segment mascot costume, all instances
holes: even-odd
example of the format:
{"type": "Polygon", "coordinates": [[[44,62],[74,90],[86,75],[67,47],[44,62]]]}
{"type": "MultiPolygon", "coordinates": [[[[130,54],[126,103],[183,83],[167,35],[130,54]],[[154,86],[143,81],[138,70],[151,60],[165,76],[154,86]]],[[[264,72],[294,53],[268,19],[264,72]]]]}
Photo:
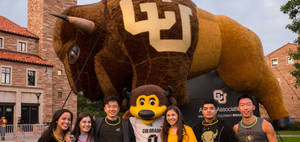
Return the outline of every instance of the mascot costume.
{"type": "Polygon", "coordinates": [[[197,7],[191,0],[103,0],[94,4],[71,7],[59,15],[54,15],[62,19],[57,21],[54,36],[54,47],[58,56],[63,63],[70,83],[75,93],[81,91],[91,100],[96,100],[108,95],[118,95],[122,100],[122,88],[127,87],[133,89],[146,84],[154,84],[166,90],[170,84],[174,89],[173,96],[179,106],[188,103],[187,86],[185,81],[215,69],[228,86],[236,91],[245,91],[257,97],[264,105],[272,120],[288,119],[288,113],[282,101],[279,84],[264,60],[262,45],[257,35],[230,18],[220,15],[214,15],[197,7]],[[85,66],[84,70],[80,69],[85,66]]]}
{"type": "Polygon", "coordinates": [[[170,87],[168,92],[160,87],[155,85],[144,85],[132,90],[132,93],[127,93],[127,97],[123,100],[122,105],[125,106],[129,105],[129,111],[132,116],[135,116],[129,118],[135,133],[136,141],[139,142],[151,141],[152,142],[162,142],[160,134],[161,132],[164,120],[163,116],[169,104],[173,104],[176,105],[176,100],[172,96],[172,90],[170,87]],[[129,104],[128,101],[129,98],[129,104]]]}

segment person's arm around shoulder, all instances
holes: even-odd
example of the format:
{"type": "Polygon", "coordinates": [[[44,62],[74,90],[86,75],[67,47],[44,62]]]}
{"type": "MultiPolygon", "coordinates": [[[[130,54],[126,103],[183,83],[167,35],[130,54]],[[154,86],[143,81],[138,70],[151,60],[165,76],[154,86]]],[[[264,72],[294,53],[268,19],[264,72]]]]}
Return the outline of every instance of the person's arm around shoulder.
{"type": "Polygon", "coordinates": [[[101,125],[103,121],[104,118],[102,117],[97,117],[99,118],[95,118],[95,128],[94,126],[95,130],[94,135],[94,140],[95,142],[98,141],[100,132],[101,125]]]}
{"type": "Polygon", "coordinates": [[[197,141],[196,137],[192,128],[186,125],[184,125],[188,138],[188,142],[197,142],[197,141]]]}
{"type": "Polygon", "coordinates": [[[269,142],[277,142],[277,138],[273,127],[272,124],[265,120],[263,120],[262,127],[262,128],[266,135],[269,142]]]}

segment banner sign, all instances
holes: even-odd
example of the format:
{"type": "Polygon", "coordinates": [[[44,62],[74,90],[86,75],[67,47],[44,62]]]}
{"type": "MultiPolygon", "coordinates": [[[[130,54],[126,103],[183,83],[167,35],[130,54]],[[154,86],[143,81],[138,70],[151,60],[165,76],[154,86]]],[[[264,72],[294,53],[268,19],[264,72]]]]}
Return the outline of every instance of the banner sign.
{"type": "MultiPolygon", "coordinates": [[[[183,114],[184,119],[188,124],[192,126],[200,122],[204,118],[201,111],[201,107],[204,99],[208,98],[213,99],[217,102],[219,106],[219,110],[217,116],[220,119],[224,120],[228,125],[232,126],[237,123],[241,120],[241,115],[237,108],[237,103],[238,97],[244,93],[242,92],[236,92],[229,88],[225,83],[218,75],[217,71],[213,71],[188,81],[187,86],[188,86],[189,104],[185,105],[180,108],[183,114]]],[[[254,113],[257,116],[259,116],[258,103],[255,101],[256,109],[254,113]]]]}

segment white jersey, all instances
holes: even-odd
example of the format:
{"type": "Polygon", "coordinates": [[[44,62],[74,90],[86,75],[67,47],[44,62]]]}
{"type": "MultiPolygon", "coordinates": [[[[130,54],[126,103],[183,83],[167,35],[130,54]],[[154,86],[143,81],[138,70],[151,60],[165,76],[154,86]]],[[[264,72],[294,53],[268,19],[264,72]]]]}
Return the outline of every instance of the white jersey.
{"type": "Polygon", "coordinates": [[[135,117],[130,117],[129,119],[133,127],[136,139],[136,142],[162,142],[161,137],[161,133],[163,125],[164,120],[163,117],[157,118],[152,124],[148,125],[144,124],[141,120],[135,117]]]}

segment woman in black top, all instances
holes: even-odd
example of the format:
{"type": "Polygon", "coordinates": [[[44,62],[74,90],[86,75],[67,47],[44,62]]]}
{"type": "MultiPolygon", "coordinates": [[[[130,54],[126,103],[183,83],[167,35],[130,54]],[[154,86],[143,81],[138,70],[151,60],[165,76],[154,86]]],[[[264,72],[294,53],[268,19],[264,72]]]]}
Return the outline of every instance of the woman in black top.
{"type": "Polygon", "coordinates": [[[70,131],[72,123],[73,117],[72,112],[66,109],[59,109],[61,110],[57,110],[54,114],[51,122],[49,127],[44,131],[42,135],[39,139],[38,142],[68,142],[66,134],[70,131]]]}

